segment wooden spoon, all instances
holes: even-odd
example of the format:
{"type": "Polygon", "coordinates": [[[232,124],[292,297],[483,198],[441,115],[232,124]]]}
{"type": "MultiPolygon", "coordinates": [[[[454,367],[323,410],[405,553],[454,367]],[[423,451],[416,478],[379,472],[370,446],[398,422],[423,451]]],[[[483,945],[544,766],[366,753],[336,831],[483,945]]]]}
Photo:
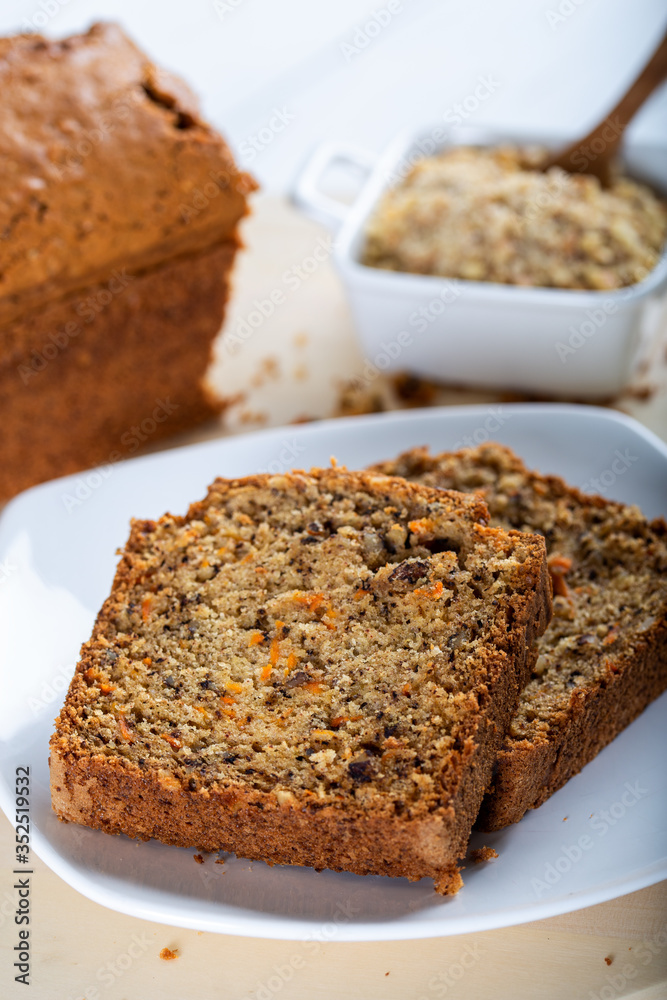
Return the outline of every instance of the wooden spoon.
{"type": "Polygon", "coordinates": [[[595,175],[603,187],[609,187],[612,180],[612,164],[623,138],[624,130],[634,115],[650,95],[667,77],[667,33],[642,71],[625,94],[603,121],[584,137],[553,156],[541,168],[545,171],[555,165],[568,172],[595,175]]]}

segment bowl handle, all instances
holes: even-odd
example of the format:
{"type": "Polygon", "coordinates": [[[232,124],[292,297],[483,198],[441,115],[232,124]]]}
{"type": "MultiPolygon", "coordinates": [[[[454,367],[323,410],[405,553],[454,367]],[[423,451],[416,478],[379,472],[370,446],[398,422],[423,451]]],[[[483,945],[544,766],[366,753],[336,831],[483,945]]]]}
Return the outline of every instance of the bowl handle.
{"type": "Polygon", "coordinates": [[[375,165],[377,158],[375,154],[350,144],[331,142],[324,142],[317,146],[296,179],[291,196],[294,203],[312,217],[336,230],[345,219],[350,208],[350,204],[326,194],[320,189],[320,181],[325,172],[336,162],[346,163],[369,173],[375,165]]]}

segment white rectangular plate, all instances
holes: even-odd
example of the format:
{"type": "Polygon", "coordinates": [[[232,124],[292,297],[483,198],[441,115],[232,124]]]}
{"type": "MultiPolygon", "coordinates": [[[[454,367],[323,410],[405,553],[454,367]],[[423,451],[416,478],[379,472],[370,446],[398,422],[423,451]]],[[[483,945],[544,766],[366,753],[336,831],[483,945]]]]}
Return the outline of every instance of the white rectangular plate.
{"type": "Polygon", "coordinates": [[[3,696],[0,713],[0,804],[12,820],[16,767],[30,766],[32,846],[39,856],[71,886],[95,901],[131,915],[183,927],[268,938],[353,941],[420,938],[497,928],[570,911],[623,895],[667,877],[667,737],[667,696],[663,696],[564,788],[518,824],[495,834],[473,834],[472,847],[489,846],[499,851],[497,861],[466,868],[462,892],[450,899],[437,896],[429,879],[418,882],[266,865],[229,856],[224,865],[194,863],[192,850],[138,842],[59,822],[51,811],[48,780],[48,741],[83,641],[88,638],[96,612],[109,592],[116,561],[115,550],[126,542],[129,518],[184,512],[217,475],[230,476],[328,464],[331,456],[354,469],[424,443],[438,451],[495,438],[515,449],[530,467],[564,476],[569,482],[639,506],[651,518],[667,513],[667,446],[635,422],[609,410],[565,405],[510,405],[438,409],[348,419],[277,429],[160,453],[38,486],[10,502],[0,521],[0,656],[3,696]]]}

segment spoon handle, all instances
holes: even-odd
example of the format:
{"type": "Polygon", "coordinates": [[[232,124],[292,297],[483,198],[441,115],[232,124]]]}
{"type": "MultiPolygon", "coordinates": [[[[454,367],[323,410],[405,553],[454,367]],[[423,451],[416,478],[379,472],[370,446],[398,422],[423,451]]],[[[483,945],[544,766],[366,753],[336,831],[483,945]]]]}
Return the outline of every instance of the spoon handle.
{"type": "Polygon", "coordinates": [[[635,114],[654,90],[667,78],[667,32],[660,44],[640,74],[603,121],[584,137],[549,159],[543,170],[557,165],[569,173],[582,173],[597,176],[603,187],[609,186],[611,179],[610,165],[622,141],[625,129],[635,114]]]}

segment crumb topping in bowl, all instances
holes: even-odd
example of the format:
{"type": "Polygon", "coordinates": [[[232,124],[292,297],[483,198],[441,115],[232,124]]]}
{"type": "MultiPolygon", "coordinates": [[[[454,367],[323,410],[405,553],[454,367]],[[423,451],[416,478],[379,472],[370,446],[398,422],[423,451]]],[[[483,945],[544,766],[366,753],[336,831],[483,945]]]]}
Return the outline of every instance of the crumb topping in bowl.
{"type": "Polygon", "coordinates": [[[545,149],[505,146],[492,148],[460,146],[420,160],[397,186],[385,195],[368,225],[361,263],[383,269],[513,285],[595,290],[611,290],[641,282],[657,264],[667,237],[667,206],[646,186],[620,175],[609,189],[603,189],[596,177],[569,174],[555,167],[544,173],[538,168],[546,155],[545,149]]]}

